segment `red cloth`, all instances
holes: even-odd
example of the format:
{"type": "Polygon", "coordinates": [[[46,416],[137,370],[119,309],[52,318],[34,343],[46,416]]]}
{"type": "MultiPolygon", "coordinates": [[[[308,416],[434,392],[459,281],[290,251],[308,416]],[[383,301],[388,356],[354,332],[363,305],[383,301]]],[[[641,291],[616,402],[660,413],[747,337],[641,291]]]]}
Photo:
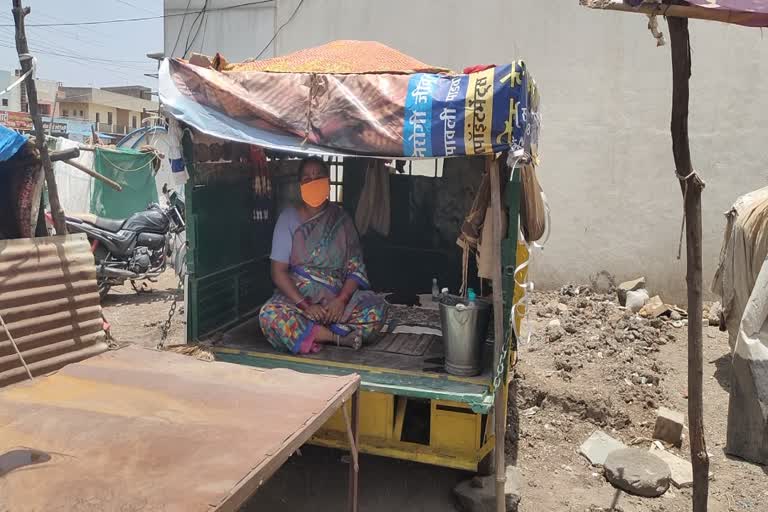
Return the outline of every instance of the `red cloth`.
{"type": "Polygon", "coordinates": [[[463,73],[466,74],[474,73],[486,70],[492,68],[496,66],[495,64],[487,64],[485,65],[476,65],[468,67],[463,70],[463,73]]]}

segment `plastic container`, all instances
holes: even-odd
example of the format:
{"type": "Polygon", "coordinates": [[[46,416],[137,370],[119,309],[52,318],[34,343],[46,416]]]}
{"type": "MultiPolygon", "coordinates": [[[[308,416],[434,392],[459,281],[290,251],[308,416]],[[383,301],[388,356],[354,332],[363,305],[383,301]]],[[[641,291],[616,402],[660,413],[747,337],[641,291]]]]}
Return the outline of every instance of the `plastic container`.
{"type": "Polygon", "coordinates": [[[476,299],[472,304],[459,297],[450,295],[441,299],[439,306],[441,323],[445,353],[445,369],[450,374],[460,376],[474,376],[481,373],[481,361],[482,349],[488,330],[491,308],[491,304],[483,299],[476,299]]]}

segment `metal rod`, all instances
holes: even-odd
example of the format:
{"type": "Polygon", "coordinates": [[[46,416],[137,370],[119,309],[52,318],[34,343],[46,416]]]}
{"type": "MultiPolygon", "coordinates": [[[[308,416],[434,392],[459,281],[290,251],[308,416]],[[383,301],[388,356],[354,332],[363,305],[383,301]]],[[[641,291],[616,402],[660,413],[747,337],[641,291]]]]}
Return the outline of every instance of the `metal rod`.
{"type": "Polygon", "coordinates": [[[345,406],[342,409],[348,436],[350,444],[350,450],[355,471],[359,471],[358,452],[356,443],[355,438],[351,424],[350,419],[345,406]]]}
{"type": "Polygon", "coordinates": [[[0,315],[0,323],[3,327],[7,335],[19,358],[22,364],[25,369],[30,380],[35,380],[16,343],[1,314],[0,315]]]}
{"type": "Polygon", "coordinates": [[[348,418],[345,407],[343,406],[345,421],[347,421],[348,433],[350,437],[350,448],[353,460],[350,465],[349,474],[349,512],[358,512],[358,492],[359,476],[358,455],[357,451],[359,431],[359,399],[360,391],[358,387],[351,399],[351,423],[348,418]]]}

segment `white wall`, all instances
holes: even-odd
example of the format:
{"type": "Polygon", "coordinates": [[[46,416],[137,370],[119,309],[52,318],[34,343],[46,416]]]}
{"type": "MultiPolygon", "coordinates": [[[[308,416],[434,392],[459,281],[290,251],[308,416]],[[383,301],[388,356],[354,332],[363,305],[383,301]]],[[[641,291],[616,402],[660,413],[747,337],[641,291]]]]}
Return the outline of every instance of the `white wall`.
{"type": "MultiPolygon", "coordinates": [[[[534,267],[538,287],[554,287],[569,281],[585,282],[590,275],[604,269],[623,279],[646,274],[651,290],[662,293],[668,300],[684,300],[684,260],[676,261],[682,206],[679,186],[674,177],[669,130],[671,80],[669,47],[656,48],[644,16],[588,10],[578,5],[578,0],[387,0],[305,0],[298,13],[276,38],[276,55],[338,39],[375,39],[427,62],[459,70],[468,65],[525,59],[541,90],[543,114],[540,178],[551,203],[554,223],[551,240],[534,267]]],[[[739,195],[767,184],[768,174],[768,43],[759,30],[708,22],[691,21],[693,67],[690,126],[693,162],[707,184],[703,198],[704,242],[704,272],[707,289],[716,265],[724,224],[723,213],[739,195]]],[[[299,0],[277,0],[275,27],[282,25],[293,12],[299,0]]],[[[229,46],[242,43],[241,56],[253,56],[253,46],[241,35],[230,35],[223,38],[229,46]]]]}
{"type": "MultiPolygon", "coordinates": [[[[453,0],[415,2],[411,0],[368,1],[308,0],[277,39],[277,55],[336,39],[376,39],[427,62],[459,70],[470,64],[507,62],[518,57],[526,60],[541,89],[543,110],[540,177],[553,209],[553,234],[547,247],[535,266],[535,279],[539,287],[554,287],[569,281],[585,282],[590,275],[604,269],[623,279],[645,274],[651,288],[672,300],[684,300],[684,260],[676,261],[682,206],[681,192],[674,177],[669,130],[671,83],[669,47],[656,48],[644,16],[587,10],[575,0],[480,0],[472,2],[453,0]]],[[[705,283],[708,288],[717,261],[724,224],[723,213],[740,194],[765,185],[768,176],[768,43],[759,30],[721,24],[691,21],[693,67],[690,126],[693,162],[707,183],[703,198],[705,283]]],[[[278,0],[277,25],[281,24],[290,16],[298,0],[278,0]]]]}
{"type": "MultiPolygon", "coordinates": [[[[167,57],[184,57],[185,46],[191,46],[186,58],[193,52],[213,56],[218,51],[229,60],[235,62],[254,57],[266,47],[273,35],[275,2],[268,2],[235,9],[205,13],[202,28],[198,31],[198,23],[193,23],[198,14],[191,14],[184,16],[172,16],[164,18],[164,52],[167,57]]],[[[200,11],[205,1],[201,0],[164,0],[164,15],[200,11]]],[[[208,9],[214,9],[247,3],[242,0],[208,0],[208,9]]],[[[270,45],[265,51],[261,58],[274,56],[270,45]]]]}

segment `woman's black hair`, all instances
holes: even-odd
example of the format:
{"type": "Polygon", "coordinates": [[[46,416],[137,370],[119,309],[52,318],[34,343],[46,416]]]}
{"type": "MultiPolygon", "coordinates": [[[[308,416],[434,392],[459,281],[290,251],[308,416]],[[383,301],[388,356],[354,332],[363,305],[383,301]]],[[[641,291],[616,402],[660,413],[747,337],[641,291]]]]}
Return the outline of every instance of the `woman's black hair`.
{"type": "Polygon", "coordinates": [[[300,164],[298,171],[298,176],[300,180],[305,166],[311,163],[316,163],[320,165],[324,170],[326,176],[330,176],[330,169],[326,161],[319,157],[314,156],[310,156],[303,159],[300,164]]]}

